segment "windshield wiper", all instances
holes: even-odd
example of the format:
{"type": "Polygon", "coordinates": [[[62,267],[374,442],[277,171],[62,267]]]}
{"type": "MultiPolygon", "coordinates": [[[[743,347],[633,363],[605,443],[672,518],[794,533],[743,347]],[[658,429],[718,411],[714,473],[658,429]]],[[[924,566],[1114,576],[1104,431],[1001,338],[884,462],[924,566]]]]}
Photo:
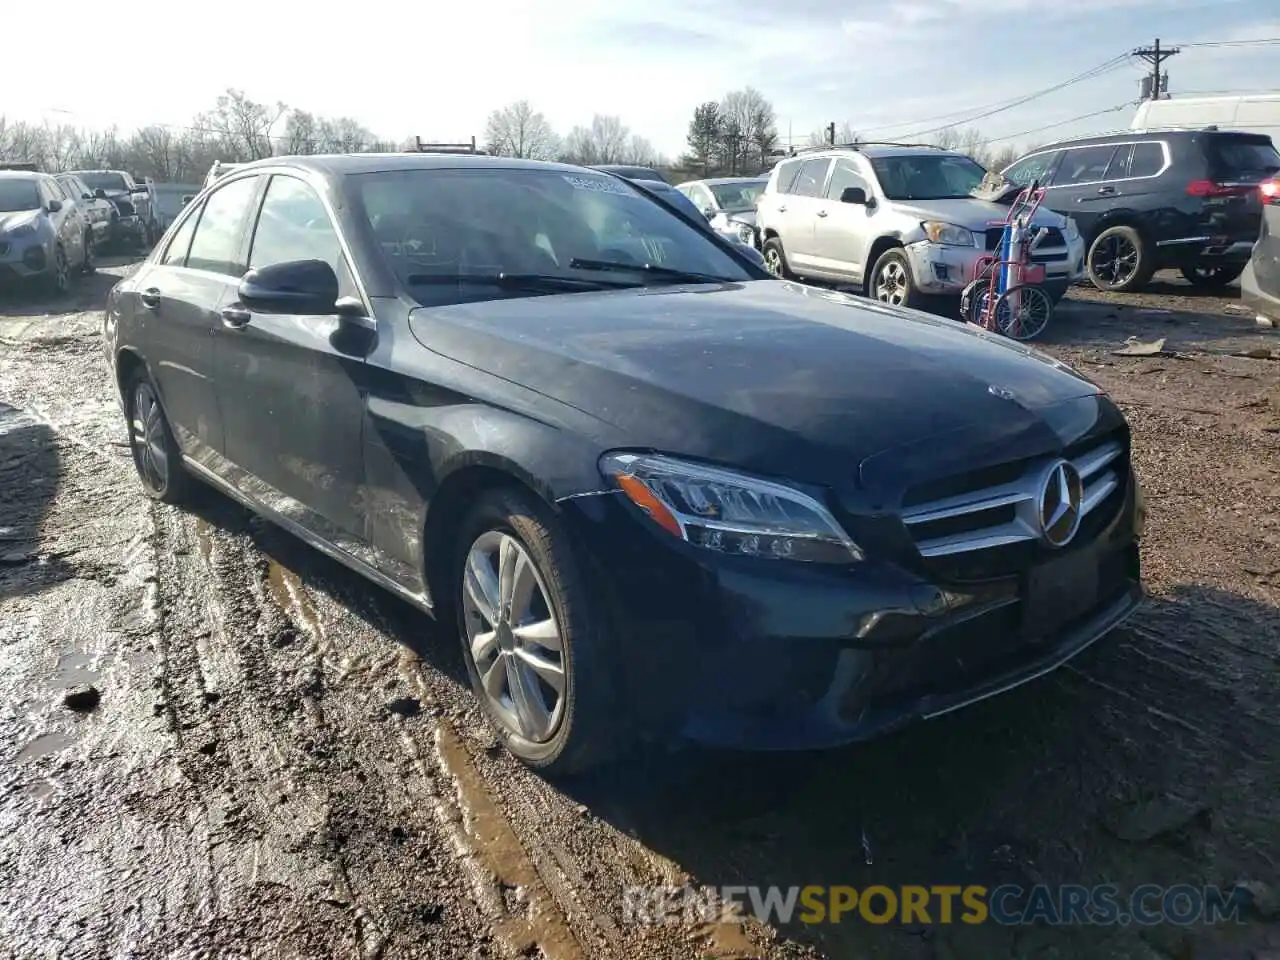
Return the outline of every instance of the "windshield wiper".
{"type": "Polygon", "coordinates": [[[574,258],[567,263],[570,269],[629,272],[645,274],[678,283],[732,283],[737,281],[729,279],[701,273],[687,271],[646,263],[642,264],[625,262],[574,258]]]}
{"type": "Polygon", "coordinates": [[[556,275],[504,273],[487,274],[410,274],[405,281],[411,285],[437,285],[470,284],[501,287],[501,288],[559,292],[580,290],[633,288],[638,284],[591,278],[580,278],[556,275]]]}

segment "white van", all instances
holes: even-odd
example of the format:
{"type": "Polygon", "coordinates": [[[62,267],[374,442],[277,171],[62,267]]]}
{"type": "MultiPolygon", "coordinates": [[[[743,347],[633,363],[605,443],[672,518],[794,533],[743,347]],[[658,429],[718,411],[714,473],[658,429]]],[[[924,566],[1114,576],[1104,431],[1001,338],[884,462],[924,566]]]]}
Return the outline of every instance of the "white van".
{"type": "Polygon", "coordinates": [[[1144,101],[1139,105],[1130,128],[1136,130],[1166,128],[1202,128],[1208,126],[1216,126],[1223,130],[1236,130],[1269,135],[1275,143],[1280,144],[1280,91],[1270,93],[1206,97],[1191,97],[1144,101]]]}

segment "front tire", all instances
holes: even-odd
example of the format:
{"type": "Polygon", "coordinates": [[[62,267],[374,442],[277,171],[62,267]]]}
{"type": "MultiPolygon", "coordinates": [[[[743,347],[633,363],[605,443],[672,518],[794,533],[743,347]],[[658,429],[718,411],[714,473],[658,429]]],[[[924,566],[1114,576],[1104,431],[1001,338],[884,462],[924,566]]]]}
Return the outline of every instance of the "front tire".
{"type": "Polygon", "coordinates": [[[62,297],[69,293],[71,280],[69,264],[64,249],[60,243],[54,250],[54,261],[51,269],[41,281],[46,293],[56,297],[62,297]]]}
{"type": "Polygon", "coordinates": [[[1155,271],[1154,260],[1146,242],[1135,228],[1128,226],[1114,226],[1102,231],[1090,245],[1086,260],[1089,279],[1098,289],[1110,292],[1131,292],[1144,286],[1149,282],[1155,271]]]}
{"type": "Polygon", "coordinates": [[[762,249],[762,255],[764,259],[766,270],[779,279],[792,280],[794,276],[788,266],[784,249],[779,237],[771,237],[765,243],[762,249]]]}
{"type": "Polygon", "coordinates": [[[891,248],[881,255],[874,265],[868,286],[868,295],[873,299],[890,305],[917,309],[923,298],[916,288],[907,256],[900,248],[891,248]]]}
{"type": "Polygon", "coordinates": [[[1201,289],[1219,289],[1225,287],[1240,277],[1247,264],[1236,264],[1207,265],[1195,264],[1181,266],[1180,272],[1184,279],[1194,287],[1201,289]]]}
{"type": "Polygon", "coordinates": [[[555,517],[528,493],[515,489],[498,489],[483,494],[462,525],[454,565],[457,620],[471,686],[508,750],[526,765],[550,776],[568,775],[604,761],[618,750],[617,701],[604,623],[584,585],[570,540],[555,517]]]}
{"type": "Polygon", "coordinates": [[[134,464],[145,493],[151,498],[169,504],[180,504],[189,498],[192,481],[182,462],[181,453],[160,403],[155,387],[145,372],[139,371],[130,380],[126,387],[126,414],[129,427],[129,441],[134,464]]]}
{"type": "Polygon", "coordinates": [[[93,258],[93,240],[91,232],[86,232],[83,242],[83,260],[81,266],[81,273],[86,276],[91,275],[95,272],[96,268],[93,258]]]}

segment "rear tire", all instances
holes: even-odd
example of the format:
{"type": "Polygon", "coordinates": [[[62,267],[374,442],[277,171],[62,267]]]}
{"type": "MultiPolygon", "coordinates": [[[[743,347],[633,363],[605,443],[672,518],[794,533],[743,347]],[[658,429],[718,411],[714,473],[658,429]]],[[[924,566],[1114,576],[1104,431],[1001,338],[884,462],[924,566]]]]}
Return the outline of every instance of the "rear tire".
{"type": "Polygon", "coordinates": [[[781,239],[777,237],[770,237],[765,243],[762,249],[762,253],[765,263],[766,270],[779,279],[794,280],[794,274],[790,271],[781,239]]]}
{"type": "Polygon", "coordinates": [[[452,592],[464,659],[474,692],[506,748],[525,765],[554,778],[573,774],[611,759],[622,747],[612,645],[600,598],[587,591],[570,538],[554,515],[528,492],[513,487],[484,492],[462,524],[455,554],[452,592]]]}
{"type": "Polygon", "coordinates": [[[1110,292],[1131,292],[1147,285],[1155,271],[1154,259],[1146,242],[1135,228],[1123,225],[1106,228],[1090,244],[1086,259],[1089,280],[1099,289],[1110,292]]]}
{"type": "Polygon", "coordinates": [[[144,370],[138,370],[125,386],[126,417],[129,429],[129,441],[134,464],[145,493],[151,498],[175,506],[189,499],[193,482],[183,463],[180,450],[160,403],[156,389],[144,370]]]}
{"type": "Polygon", "coordinates": [[[1208,266],[1199,264],[1185,265],[1180,268],[1180,272],[1184,279],[1193,286],[1202,289],[1219,289],[1228,285],[1240,277],[1247,264],[1236,264],[1212,265],[1208,266]]]}

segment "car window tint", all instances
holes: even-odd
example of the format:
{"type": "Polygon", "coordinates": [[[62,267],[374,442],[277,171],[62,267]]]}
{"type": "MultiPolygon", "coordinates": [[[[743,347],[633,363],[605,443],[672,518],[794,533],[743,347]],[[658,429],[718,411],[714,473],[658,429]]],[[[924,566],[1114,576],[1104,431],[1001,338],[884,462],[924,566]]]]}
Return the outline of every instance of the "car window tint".
{"type": "Polygon", "coordinates": [[[1057,154],[1051,151],[1030,156],[1017,161],[1005,170],[1002,175],[1009,181],[1020,186],[1028,186],[1034,181],[1043,186],[1047,184],[1047,175],[1057,154]]]}
{"type": "Polygon", "coordinates": [[[798,160],[784,161],[779,165],[776,183],[776,191],[783,194],[790,193],[804,161],[798,160]]]}
{"type": "Polygon", "coordinates": [[[229,183],[212,193],[206,201],[192,242],[186,265],[191,268],[234,276],[241,276],[246,268],[239,262],[242,228],[258,181],[258,177],[246,177],[229,183]]]}
{"type": "Polygon", "coordinates": [[[1099,182],[1104,179],[1109,165],[1117,150],[1114,144],[1085,147],[1065,151],[1059,168],[1054,178],[1054,186],[1099,182]]]}
{"type": "Polygon", "coordinates": [[[839,201],[845,189],[853,187],[861,188],[869,193],[866,182],[848,160],[839,160],[835,166],[826,195],[828,199],[839,201]]]}
{"type": "Polygon", "coordinates": [[[188,252],[197,223],[200,218],[200,209],[195,209],[182,223],[174,234],[161,259],[163,265],[181,266],[185,264],[188,252]]]}
{"type": "Polygon", "coordinates": [[[830,160],[826,158],[805,161],[803,166],[791,191],[793,195],[812,197],[821,196],[830,160]]]}
{"type": "Polygon", "coordinates": [[[254,234],[249,263],[251,270],[270,264],[298,260],[321,260],[338,270],[341,259],[340,246],[337,233],[320,198],[309,185],[293,177],[278,175],[272,177],[265,195],[254,234]]]}
{"type": "Polygon", "coordinates": [[[1134,145],[1127,176],[1135,177],[1155,176],[1164,166],[1164,154],[1160,144],[1153,141],[1139,143],[1134,145]]]}

